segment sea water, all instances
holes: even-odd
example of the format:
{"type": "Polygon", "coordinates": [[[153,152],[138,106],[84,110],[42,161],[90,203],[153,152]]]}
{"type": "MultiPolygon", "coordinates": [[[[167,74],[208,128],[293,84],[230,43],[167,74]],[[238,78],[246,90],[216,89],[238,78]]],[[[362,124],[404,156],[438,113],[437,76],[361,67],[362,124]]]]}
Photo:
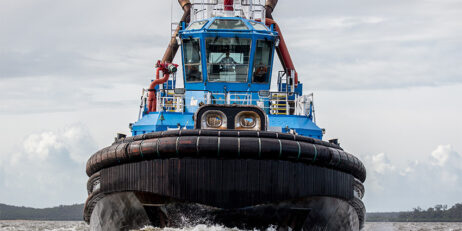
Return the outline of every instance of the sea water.
{"type": "MultiPolygon", "coordinates": [[[[0,221],[0,231],[88,231],[89,227],[84,222],[74,221],[31,221],[16,220],[12,221],[0,221]]],[[[381,222],[367,222],[363,231],[462,231],[462,223],[448,223],[442,222],[422,223],[402,222],[404,223],[381,222]]],[[[242,231],[235,228],[228,228],[218,225],[207,225],[198,225],[190,227],[180,228],[168,228],[164,229],[152,227],[146,227],[137,231],[216,231],[242,231]]],[[[267,231],[275,231],[275,227],[268,227],[267,231]]]]}

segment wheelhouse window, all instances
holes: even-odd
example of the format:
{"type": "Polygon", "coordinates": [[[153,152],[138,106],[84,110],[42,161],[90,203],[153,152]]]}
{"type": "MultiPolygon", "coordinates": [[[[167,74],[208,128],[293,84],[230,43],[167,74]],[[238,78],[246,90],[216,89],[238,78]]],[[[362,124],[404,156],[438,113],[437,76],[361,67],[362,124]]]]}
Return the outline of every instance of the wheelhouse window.
{"type": "Polygon", "coordinates": [[[204,21],[197,21],[192,23],[188,26],[187,30],[191,30],[200,29],[209,21],[205,20],[202,20],[204,21]]]}
{"type": "Polygon", "coordinates": [[[254,57],[253,78],[253,82],[260,83],[267,83],[270,78],[270,73],[272,53],[272,42],[267,40],[257,40],[256,45],[255,55],[254,57]]]}
{"type": "Polygon", "coordinates": [[[249,28],[245,24],[243,21],[235,19],[216,19],[209,28],[210,29],[220,29],[239,30],[249,30],[249,28]]]}
{"type": "Polygon", "coordinates": [[[267,27],[261,23],[250,21],[250,23],[254,28],[256,30],[261,30],[268,31],[267,27]]]}
{"type": "Polygon", "coordinates": [[[202,71],[200,51],[200,46],[199,39],[184,39],[183,42],[184,65],[185,76],[186,82],[201,82],[202,80],[202,71]]]}
{"type": "Polygon", "coordinates": [[[210,82],[247,82],[248,71],[249,67],[249,59],[251,43],[251,39],[237,38],[238,37],[230,38],[221,38],[215,37],[215,38],[206,38],[206,52],[208,80],[210,82]]]}

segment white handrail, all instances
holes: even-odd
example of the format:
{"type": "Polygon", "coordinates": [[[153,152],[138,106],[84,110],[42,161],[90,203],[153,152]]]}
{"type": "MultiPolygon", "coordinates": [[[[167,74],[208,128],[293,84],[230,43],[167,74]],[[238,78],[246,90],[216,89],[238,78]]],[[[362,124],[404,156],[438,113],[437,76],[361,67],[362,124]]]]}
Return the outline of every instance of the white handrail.
{"type": "Polygon", "coordinates": [[[218,16],[235,17],[241,17],[253,20],[264,20],[266,15],[265,2],[264,0],[235,0],[232,6],[232,10],[225,10],[224,0],[191,0],[191,21],[196,21],[218,16]]]}
{"type": "MultiPolygon", "coordinates": [[[[289,115],[308,116],[314,112],[313,105],[313,94],[300,96],[296,96],[294,100],[289,100],[289,98],[292,93],[282,92],[271,92],[269,97],[261,97],[253,98],[251,93],[238,92],[218,93],[206,92],[202,100],[207,104],[221,104],[230,105],[234,104],[241,105],[255,105],[267,111],[267,113],[277,115],[289,115]]],[[[157,111],[184,112],[185,110],[185,104],[189,105],[189,101],[194,97],[186,98],[184,94],[176,94],[172,93],[171,95],[162,96],[160,90],[157,94],[157,103],[156,107],[157,111]]],[[[143,100],[148,97],[145,92],[143,100]]],[[[198,99],[194,98],[197,101],[201,101],[200,96],[198,99]]]]}

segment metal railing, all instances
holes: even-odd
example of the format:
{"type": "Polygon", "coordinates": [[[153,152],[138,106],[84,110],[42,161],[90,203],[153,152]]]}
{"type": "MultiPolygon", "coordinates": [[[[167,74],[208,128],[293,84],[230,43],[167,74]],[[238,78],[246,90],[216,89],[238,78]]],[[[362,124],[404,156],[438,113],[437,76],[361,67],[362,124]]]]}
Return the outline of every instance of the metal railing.
{"type": "Polygon", "coordinates": [[[157,111],[176,112],[183,112],[184,110],[184,98],[183,94],[176,94],[175,95],[174,90],[165,90],[165,92],[166,96],[162,96],[162,92],[160,90],[157,94],[157,103],[156,108],[157,106],[157,111]]]}
{"type": "Polygon", "coordinates": [[[226,93],[216,93],[208,92],[205,94],[206,104],[227,104],[226,95],[226,93]]]}
{"type": "MultiPolygon", "coordinates": [[[[273,115],[292,115],[307,116],[315,119],[314,115],[313,94],[298,96],[297,95],[293,96],[293,93],[281,92],[271,92],[267,97],[260,96],[252,99],[252,94],[240,92],[216,93],[210,92],[206,92],[203,99],[193,98],[196,102],[197,106],[201,106],[197,103],[201,101],[207,104],[238,105],[254,105],[260,107],[267,113],[273,115]]],[[[157,111],[172,112],[184,112],[187,104],[192,106],[191,99],[186,98],[184,94],[178,94],[174,93],[174,90],[162,90],[157,93],[157,103],[156,107],[157,111]]],[[[141,101],[140,110],[144,107],[148,95],[145,91],[141,101]]]]}
{"type": "Polygon", "coordinates": [[[290,115],[291,109],[291,105],[293,105],[293,100],[289,100],[289,96],[287,93],[281,92],[272,92],[270,96],[270,112],[271,114],[282,115],[290,115]]]}
{"type": "Polygon", "coordinates": [[[231,92],[227,94],[227,104],[231,104],[246,105],[252,105],[252,96],[251,94],[232,92],[231,92]]]}
{"type": "Polygon", "coordinates": [[[191,8],[191,21],[196,21],[218,16],[225,17],[241,17],[254,20],[264,20],[266,12],[265,9],[265,0],[238,0],[234,1],[233,5],[224,5],[224,0],[191,0],[192,7],[191,8]]]}

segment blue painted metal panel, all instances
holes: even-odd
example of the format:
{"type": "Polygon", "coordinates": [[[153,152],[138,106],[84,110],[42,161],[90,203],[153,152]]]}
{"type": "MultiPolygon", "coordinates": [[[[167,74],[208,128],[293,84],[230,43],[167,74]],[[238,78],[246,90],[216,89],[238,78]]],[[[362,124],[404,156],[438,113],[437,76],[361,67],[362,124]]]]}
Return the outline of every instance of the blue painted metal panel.
{"type": "Polygon", "coordinates": [[[199,105],[201,102],[205,104],[206,103],[206,99],[205,96],[206,92],[204,91],[186,91],[185,94],[185,112],[188,113],[195,113],[199,107],[199,105]]]}
{"type": "MultiPolygon", "coordinates": [[[[252,99],[252,104],[256,106],[256,102],[259,98],[258,91],[270,89],[271,80],[266,83],[252,83],[253,66],[257,40],[266,40],[273,41],[277,38],[277,34],[272,27],[269,31],[263,30],[257,30],[245,19],[240,19],[250,28],[246,30],[214,29],[208,29],[212,24],[215,19],[235,19],[237,18],[218,17],[210,19],[201,29],[187,30],[181,30],[179,34],[181,39],[188,38],[198,38],[200,42],[201,61],[203,76],[203,81],[191,83],[185,82],[185,91],[184,113],[170,112],[156,112],[146,113],[146,107],[142,118],[133,125],[132,130],[133,135],[156,131],[160,131],[182,128],[193,129],[194,125],[193,115],[202,103],[207,103],[206,96],[208,92],[218,93],[233,92],[247,93],[252,99]],[[250,51],[248,77],[247,82],[243,83],[211,82],[207,82],[207,69],[205,43],[206,38],[211,37],[248,38],[252,39],[250,51]]],[[[269,115],[269,101],[265,100],[265,111],[268,115],[269,122],[268,127],[279,130],[282,132],[288,132],[292,130],[301,135],[322,139],[322,130],[312,121],[311,112],[309,116],[283,115],[269,115]]],[[[294,93],[301,96],[303,89],[303,85],[299,84],[294,93]]],[[[274,45],[273,48],[269,72],[271,76],[274,59],[274,45]]],[[[231,104],[233,101],[243,100],[242,96],[235,96],[231,95],[231,104]]],[[[225,102],[224,96],[216,95],[214,99],[220,102],[225,102]]],[[[168,82],[168,88],[173,88],[174,82],[168,82]]],[[[184,59],[184,51],[182,46],[181,53],[184,59]]],[[[183,77],[185,80],[185,71],[183,71],[183,77]]],[[[183,70],[185,70],[184,63],[183,59],[183,70]]],[[[292,100],[295,96],[290,97],[292,100]]]]}
{"type": "Polygon", "coordinates": [[[322,139],[323,134],[321,129],[306,116],[288,115],[268,115],[269,123],[269,127],[280,127],[282,132],[288,132],[288,129],[294,129],[298,134],[315,138],[322,139]]]}
{"type": "Polygon", "coordinates": [[[295,90],[295,94],[300,95],[304,94],[303,93],[303,83],[298,83],[298,85],[295,89],[294,92],[295,90]]]}
{"type": "MultiPolygon", "coordinates": [[[[158,112],[151,112],[142,118],[133,125],[133,135],[142,134],[155,131],[161,131],[178,128],[178,123],[181,128],[193,129],[194,127],[193,113],[158,112]]],[[[268,115],[269,127],[280,127],[282,132],[288,132],[289,128],[295,130],[298,134],[315,138],[322,139],[322,130],[307,117],[306,116],[286,115],[268,115]]]]}
{"type": "MultiPolygon", "coordinates": [[[[271,78],[265,83],[252,83],[252,69],[253,71],[255,49],[257,40],[265,40],[274,41],[277,36],[277,32],[273,31],[255,30],[251,25],[247,19],[240,19],[251,29],[247,30],[214,29],[208,29],[215,19],[232,19],[236,20],[236,18],[221,17],[217,17],[209,20],[209,21],[202,29],[188,30],[182,30],[178,33],[181,39],[190,38],[197,38],[200,40],[201,60],[203,80],[202,82],[189,83],[184,81],[186,90],[208,90],[214,92],[239,91],[249,91],[256,92],[262,90],[266,90],[270,88],[271,78]],[[249,62],[248,81],[247,83],[231,83],[211,82],[207,82],[208,77],[207,70],[205,42],[206,39],[211,37],[236,38],[234,37],[252,39],[250,58],[249,62]]],[[[272,49],[271,68],[268,70],[270,78],[271,77],[274,52],[274,45],[272,49]]],[[[185,71],[183,71],[183,77],[185,81],[186,77],[185,71]]],[[[184,53],[182,48],[182,56],[184,59],[184,53]]],[[[183,70],[185,70],[184,63],[183,65],[183,70]]]]}
{"type": "Polygon", "coordinates": [[[132,135],[142,134],[150,132],[158,131],[162,131],[170,129],[177,129],[179,124],[181,128],[187,127],[185,128],[189,129],[194,129],[194,122],[193,117],[194,113],[186,113],[164,112],[151,112],[143,116],[140,120],[133,124],[132,131],[132,135]]]}

